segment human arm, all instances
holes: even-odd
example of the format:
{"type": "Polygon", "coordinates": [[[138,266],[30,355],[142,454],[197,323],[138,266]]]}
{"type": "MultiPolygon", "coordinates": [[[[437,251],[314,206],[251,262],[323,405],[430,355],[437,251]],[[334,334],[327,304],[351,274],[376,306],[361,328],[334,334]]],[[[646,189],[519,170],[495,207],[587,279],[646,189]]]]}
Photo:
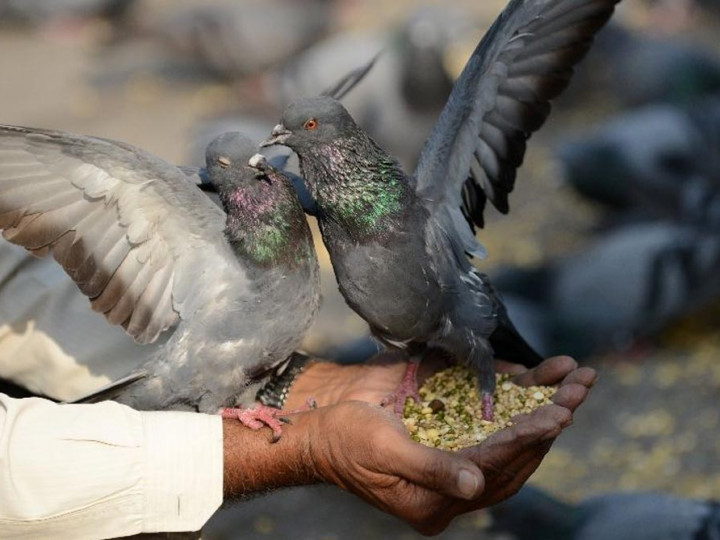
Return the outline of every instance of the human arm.
{"type": "Polygon", "coordinates": [[[519,376],[521,384],[551,383],[567,375],[551,406],[542,408],[479,446],[456,454],[423,447],[411,441],[398,419],[386,410],[356,400],[295,415],[278,443],[270,444],[267,430],[251,431],[234,421],[222,421],[219,416],[172,412],[139,412],[112,402],[90,405],[60,405],[41,399],[14,400],[0,395],[0,537],[23,535],[34,537],[74,538],[88,535],[121,536],[142,532],[196,530],[211,516],[221,501],[261,493],[279,487],[324,482],[336,484],[404,520],[423,532],[441,531],[457,515],[504,499],[519,488],[540,462],[555,436],[570,422],[571,411],[581,403],[594,379],[593,370],[575,370],[572,361],[559,359],[519,376]]]}
{"type": "Polygon", "coordinates": [[[198,530],[222,503],[222,425],[219,417],[178,412],[139,412],[120,404],[109,402],[92,405],[62,405],[38,398],[12,399],[0,394],[0,538],[59,538],[117,537],[145,532],[198,530]]]}

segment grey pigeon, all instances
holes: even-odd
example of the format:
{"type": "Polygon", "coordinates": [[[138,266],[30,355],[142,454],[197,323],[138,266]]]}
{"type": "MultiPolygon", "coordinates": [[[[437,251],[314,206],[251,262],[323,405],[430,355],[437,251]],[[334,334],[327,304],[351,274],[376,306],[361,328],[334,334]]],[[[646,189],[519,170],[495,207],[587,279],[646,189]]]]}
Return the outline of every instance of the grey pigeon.
{"type": "Polygon", "coordinates": [[[534,366],[540,359],[515,330],[500,299],[487,277],[473,266],[468,256],[483,256],[484,250],[474,237],[474,225],[482,225],[485,201],[488,197],[499,210],[508,212],[507,198],[523,158],[527,138],[544,123],[550,111],[549,101],[566,87],[574,66],[590,47],[593,35],[610,18],[617,0],[512,0],[479,44],[454,87],[447,104],[424,149],[414,176],[407,175],[355,122],[340,102],[324,97],[304,99],[290,105],[264,145],[285,144],[298,154],[303,175],[318,205],[318,217],[324,241],[329,250],[339,287],[348,304],[368,322],[374,335],[390,346],[408,349],[413,359],[395,401],[396,411],[402,410],[406,396],[416,396],[417,351],[427,345],[439,345],[478,372],[485,418],[492,419],[492,396],[495,386],[493,355],[534,366]]]}
{"type": "Polygon", "coordinates": [[[720,506],[717,502],[682,498],[666,494],[649,492],[631,493],[613,493],[591,497],[577,504],[570,504],[557,499],[539,489],[526,485],[514,496],[490,509],[493,522],[493,529],[511,534],[514,540],[720,540],[720,506]]]}
{"type": "Polygon", "coordinates": [[[96,17],[103,17],[116,22],[123,22],[136,0],[0,0],[0,22],[16,22],[22,24],[36,25],[48,22],[96,17]]]}
{"type": "Polygon", "coordinates": [[[664,38],[654,37],[612,23],[598,33],[596,44],[586,61],[578,70],[577,77],[568,93],[568,98],[581,98],[591,93],[598,95],[604,100],[615,99],[623,107],[634,107],[656,103],[689,104],[697,99],[720,91],[720,59],[712,50],[677,38],[664,38]]]}
{"type": "Polygon", "coordinates": [[[613,210],[639,210],[655,218],[671,218],[681,222],[716,228],[720,226],[720,97],[711,97],[689,106],[657,105],[622,114],[585,136],[571,138],[559,147],[558,156],[564,170],[566,179],[580,194],[613,210]]]}
{"type": "Polygon", "coordinates": [[[135,37],[144,37],[162,45],[170,52],[176,54],[184,61],[191,61],[218,77],[234,80],[269,69],[281,64],[320,39],[326,34],[332,19],[330,0],[206,0],[196,5],[180,7],[173,4],[167,12],[161,12],[160,16],[143,18],[139,22],[135,37]]]}
{"type": "Polygon", "coordinates": [[[610,349],[627,350],[637,339],[653,336],[679,318],[705,306],[720,295],[720,235],[685,225],[659,221],[626,226],[612,230],[583,250],[559,260],[538,267],[502,269],[492,275],[493,282],[505,299],[510,314],[520,331],[545,354],[564,352],[580,357],[610,349]]]}
{"type": "Polygon", "coordinates": [[[148,153],[124,143],[53,131],[4,126],[0,128],[0,227],[5,238],[41,256],[49,251],[91,301],[93,309],[104,314],[110,324],[120,324],[140,344],[166,341],[138,371],[88,399],[111,398],[141,410],[174,409],[216,413],[219,409],[252,400],[251,384],[261,382],[298,347],[315,314],[319,300],[319,273],[310,231],[290,181],[256,157],[247,165],[256,148],[250,140],[237,133],[224,134],[208,145],[206,176],[218,191],[224,212],[193,186],[181,170],[148,153]]]}

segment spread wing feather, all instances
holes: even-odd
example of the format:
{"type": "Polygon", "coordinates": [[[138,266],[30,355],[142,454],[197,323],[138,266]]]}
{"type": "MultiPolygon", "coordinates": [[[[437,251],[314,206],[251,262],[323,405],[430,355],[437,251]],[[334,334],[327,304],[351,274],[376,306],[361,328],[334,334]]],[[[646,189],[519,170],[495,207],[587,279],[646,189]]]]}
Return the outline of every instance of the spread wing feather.
{"type": "Polygon", "coordinates": [[[213,278],[208,274],[231,271],[236,278],[233,285],[243,287],[246,275],[222,238],[226,215],[193,185],[181,170],[146,152],[123,143],[59,132],[0,125],[0,227],[5,238],[41,256],[52,250],[55,259],[90,299],[93,309],[104,314],[110,323],[122,325],[137,342],[150,343],[179,320],[188,317],[204,300],[202,284],[213,278]]]}
{"type": "Polygon", "coordinates": [[[487,199],[502,213],[508,212],[508,196],[514,186],[517,169],[523,161],[527,138],[544,123],[550,112],[550,101],[563,91],[571,79],[573,66],[585,56],[595,34],[610,17],[618,0],[512,0],[481,41],[455,85],[448,102],[422,152],[415,175],[416,190],[435,211],[436,223],[453,231],[462,252],[482,256],[483,250],[474,236],[475,226],[483,226],[483,212],[487,199]]]}

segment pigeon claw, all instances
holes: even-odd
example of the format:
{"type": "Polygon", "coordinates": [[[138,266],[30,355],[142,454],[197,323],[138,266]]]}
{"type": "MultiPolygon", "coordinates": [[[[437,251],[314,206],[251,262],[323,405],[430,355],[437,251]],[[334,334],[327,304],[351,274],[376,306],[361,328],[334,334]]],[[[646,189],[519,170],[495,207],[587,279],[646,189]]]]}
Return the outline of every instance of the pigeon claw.
{"type": "Polygon", "coordinates": [[[245,426],[253,430],[258,430],[266,426],[270,428],[273,434],[271,442],[275,443],[279,440],[282,434],[282,423],[290,423],[285,419],[279,418],[280,410],[262,405],[256,405],[251,408],[226,408],[222,409],[221,414],[222,418],[233,419],[237,419],[245,426]]]}

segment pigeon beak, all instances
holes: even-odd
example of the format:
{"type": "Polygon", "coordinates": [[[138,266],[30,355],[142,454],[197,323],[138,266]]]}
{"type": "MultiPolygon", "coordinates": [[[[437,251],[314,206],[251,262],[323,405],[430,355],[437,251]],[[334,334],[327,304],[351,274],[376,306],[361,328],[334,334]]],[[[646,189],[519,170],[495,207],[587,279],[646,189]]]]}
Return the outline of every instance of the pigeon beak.
{"type": "Polygon", "coordinates": [[[267,161],[264,155],[256,153],[249,159],[248,165],[252,168],[256,169],[261,170],[267,167],[267,161]]]}
{"type": "Polygon", "coordinates": [[[283,145],[292,134],[284,125],[278,123],[273,129],[271,133],[271,137],[261,143],[259,147],[266,147],[276,145],[283,145]]]}

